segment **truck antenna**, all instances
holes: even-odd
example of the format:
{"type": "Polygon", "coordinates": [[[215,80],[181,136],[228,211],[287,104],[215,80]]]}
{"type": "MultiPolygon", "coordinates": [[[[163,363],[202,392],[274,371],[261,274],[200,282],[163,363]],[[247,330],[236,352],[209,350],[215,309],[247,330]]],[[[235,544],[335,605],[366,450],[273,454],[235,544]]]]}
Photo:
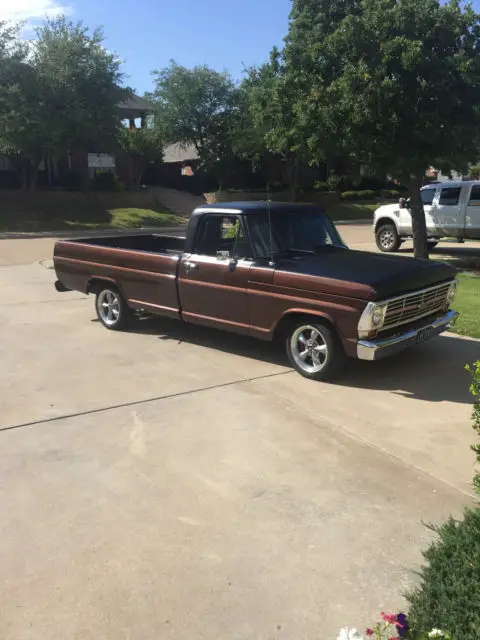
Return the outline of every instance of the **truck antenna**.
{"type": "Polygon", "coordinates": [[[269,266],[274,266],[273,242],[272,232],[271,215],[271,202],[269,184],[267,181],[266,186],[266,203],[268,219],[269,239],[269,243],[270,259],[269,266]]]}

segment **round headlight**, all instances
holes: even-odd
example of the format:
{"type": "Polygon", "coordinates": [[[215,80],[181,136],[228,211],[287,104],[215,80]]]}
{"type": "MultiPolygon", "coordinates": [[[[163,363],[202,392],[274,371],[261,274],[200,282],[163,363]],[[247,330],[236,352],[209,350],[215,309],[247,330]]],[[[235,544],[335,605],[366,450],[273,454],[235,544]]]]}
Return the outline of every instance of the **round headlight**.
{"type": "Polygon", "coordinates": [[[447,303],[449,307],[453,302],[456,296],[457,290],[457,282],[455,281],[453,282],[452,282],[449,288],[447,295],[447,303]]]}

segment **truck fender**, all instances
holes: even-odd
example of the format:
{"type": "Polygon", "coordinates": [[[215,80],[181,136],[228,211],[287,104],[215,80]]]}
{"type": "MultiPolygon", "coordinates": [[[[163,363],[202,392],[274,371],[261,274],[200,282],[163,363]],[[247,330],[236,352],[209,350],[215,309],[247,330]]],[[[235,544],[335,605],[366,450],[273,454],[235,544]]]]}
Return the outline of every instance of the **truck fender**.
{"type": "Polygon", "coordinates": [[[320,320],[326,321],[335,331],[341,337],[338,327],[333,318],[329,314],[322,311],[302,308],[293,308],[285,311],[273,329],[272,334],[275,337],[283,337],[284,332],[291,322],[308,316],[310,317],[315,316],[320,320]]]}

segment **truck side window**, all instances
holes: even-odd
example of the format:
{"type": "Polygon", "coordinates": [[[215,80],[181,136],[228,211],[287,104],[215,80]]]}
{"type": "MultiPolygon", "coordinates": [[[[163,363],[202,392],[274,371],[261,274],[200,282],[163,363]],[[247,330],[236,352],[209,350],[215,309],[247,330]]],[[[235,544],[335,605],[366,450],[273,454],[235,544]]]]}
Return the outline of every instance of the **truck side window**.
{"type": "Polygon", "coordinates": [[[201,223],[196,244],[196,253],[201,255],[216,256],[218,251],[228,251],[232,257],[243,258],[248,257],[248,244],[245,239],[244,231],[239,216],[233,216],[205,215],[201,223]]]}
{"type": "Polygon", "coordinates": [[[469,200],[469,205],[472,206],[480,206],[480,186],[473,186],[471,190],[471,192],[469,200]]]}
{"type": "Polygon", "coordinates": [[[420,192],[422,204],[426,205],[430,205],[434,202],[433,201],[435,195],[436,189],[425,189],[420,192]]]}
{"type": "Polygon", "coordinates": [[[449,205],[451,206],[458,205],[460,196],[461,189],[458,187],[447,187],[441,189],[441,192],[439,202],[440,205],[449,205]]]}

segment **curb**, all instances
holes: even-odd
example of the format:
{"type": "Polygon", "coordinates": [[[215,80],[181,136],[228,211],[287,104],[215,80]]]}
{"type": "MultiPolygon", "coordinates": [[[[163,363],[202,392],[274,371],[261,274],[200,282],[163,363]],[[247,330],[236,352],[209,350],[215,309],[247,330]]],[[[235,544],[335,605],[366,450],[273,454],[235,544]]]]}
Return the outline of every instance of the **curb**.
{"type": "Polygon", "coordinates": [[[25,239],[58,238],[63,238],[100,237],[104,235],[129,235],[133,233],[156,233],[168,235],[177,234],[182,234],[185,232],[187,225],[184,225],[171,227],[167,226],[163,227],[142,227],[123,229],[116,229],[106,228],[91,230],[83,230],[69,232],[65,231],[26,232],[12,232],[0,233],[0,240],[25,239]]]}

